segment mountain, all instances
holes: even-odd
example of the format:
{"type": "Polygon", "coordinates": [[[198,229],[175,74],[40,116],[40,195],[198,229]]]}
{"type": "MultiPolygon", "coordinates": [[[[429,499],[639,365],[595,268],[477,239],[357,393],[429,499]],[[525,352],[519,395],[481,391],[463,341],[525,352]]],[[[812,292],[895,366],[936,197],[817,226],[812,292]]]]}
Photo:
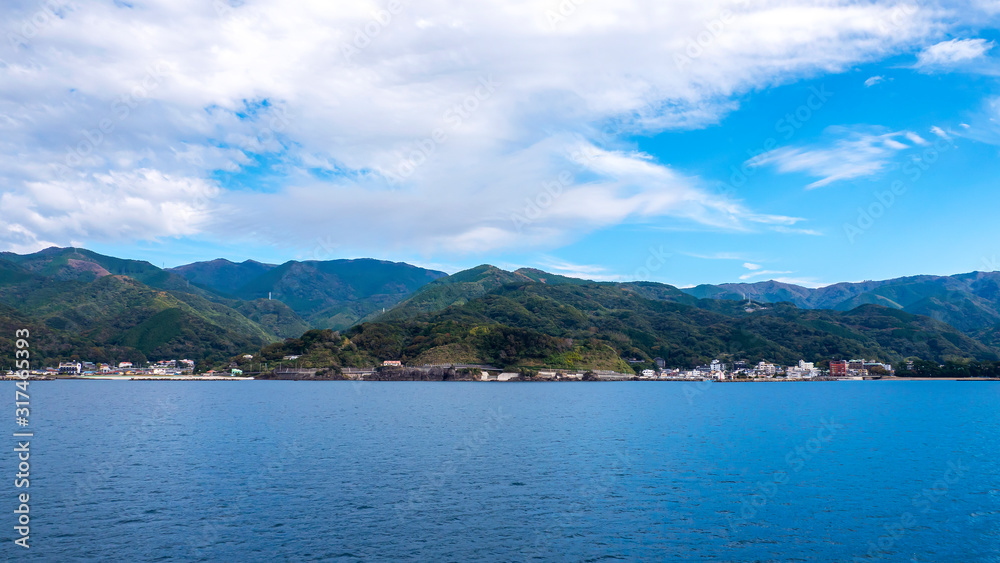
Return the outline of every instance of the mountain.
{"type": "Polygon", "coordinates": [[[235,263],[225,259],[218,259],[210,261],[194,263],[177,267],[167,270],[183,277],[192,283],[202,287],[208,288],[224,295],[235,295],[239,289],[254,279],[276,267],[275,265],[261,263],[251,260],[247,260],[241,263],[235,263]]]}
{"type": "Polygon", "coordinates": [[[548,366],[575,369],[628,369],[623,359],[636,358],[641,366],[660,356],[673,366],[693,366],[715,358],[775,361],[787,365],[802,359],[809,361],[862,357],[896,362],[911,356],[936,361],[998,359],[997,351],[939,321],[890,308],[867,304],[847,312],[801,309],[789,303],[750,306],[735,301],[698,299],[668,285],[652,283],[541,282],[490,266],[480,266],[431,283],[390,313],[350,329],[342,336],[325,336],[314,330],[306,337],[268,346],[263,352],[270,360],[289,353],[304,354],[301,363],[322,367],[400,360],[410,364],[488,363],[507,368],[548,366]]]}
{"type": "Polygon", "coordinates": [[[157,289],[184,291],[206,297],[212,297],[209,293],[193,286],[183,277],[157,267],[146,261],[123,259],[106,256],[85,249],[51,247],[36,253],[23,255],[0,251],[0,259],[13,264],[30,273],[49,279],[59,281],[79,281],[88,282],[110,275],[125,276],[157,289]]]}
{"type": "MultiPolygon", "coordinates": [[[[220,359],[279,339],[279,335],[226,304],[207,298],[215,295],[190,285],[186,279],[145,262],[118,259],[79,249],[51,248],[31,255],[1,254],[0,263],[0,311],[7,323],[32,325],[39,328],[34,333],[49,340],[48,346],[38,347],[39,352],[50,360],[75,356],[94,361],[135,360],[186,357],[193,359],[220,359]]],[[[303,327],[293,323],[289,329],[297,331],[303,327]]]]}
{"type": "Polygon", "coordinates": [[[171,269],[172,273],[181,276],[196,285],[212,290],[223,296],[248,301],[271,298],[285,304],[311,326],[317,328],[346,329],[367,316],[380,313],[410,296],[417,289],[447,274],[406,264],[369,259],[322,261],[290,261],[278,266],[249,261],[238,264],[223,260],[195,263],[171,269]]]}
{"type": "Polygon", "coordinates": [[[847,310],[866,304],[880,305],[930,317],[949,324],[970,334],[1000,324],[1000,272],[973,272],[950,276],[914,276],[881,281],[868,281],[857,283],[840,283],[817,289],[813,289],[772,281],[742,284],[703,285],[682,290],[693,296],[700,298],[738,300],[747,298],[767,303],[790,302],[801,308],[847,310]]]}
{"type": "Polygon", "coordinates": [[[417,314],[439,311],[454,305],[462,305],[470,300],[481,296],[506,284],[519,283],[567,284],[574,285],[593,283],[585,280],[557,275],[534,269],[524,268],[511,272],[489,265],[481,265],[436,280],[424,286],[383,316],[375,316],[374,318],[389,320],[403,318],[417,314]]]}

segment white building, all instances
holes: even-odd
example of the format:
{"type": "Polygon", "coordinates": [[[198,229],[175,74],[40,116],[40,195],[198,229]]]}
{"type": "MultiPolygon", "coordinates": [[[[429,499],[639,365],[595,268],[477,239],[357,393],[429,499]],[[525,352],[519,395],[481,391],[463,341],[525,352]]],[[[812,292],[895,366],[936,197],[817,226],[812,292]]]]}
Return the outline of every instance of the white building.
{"type": "Polygon", "coordinates": [[[777,371],[777,367],[773,364],[768,363],[764,361],[760,361],[754,369],[754,375],[760,376],[773,377],[777,371]]]}

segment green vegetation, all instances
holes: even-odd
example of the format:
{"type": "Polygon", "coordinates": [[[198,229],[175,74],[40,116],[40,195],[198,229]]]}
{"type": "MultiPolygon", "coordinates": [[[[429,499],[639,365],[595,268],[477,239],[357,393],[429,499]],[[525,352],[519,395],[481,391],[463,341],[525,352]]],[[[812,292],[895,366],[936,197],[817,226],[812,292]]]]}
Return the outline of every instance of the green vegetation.
{"type": "MultiPolygon", "coordinates": [[[[746,284],[772,297],[816,303],[820,298],[859,305],[846,310],[800,308],[790,302],[748,305],[731,297],[736,288],[708,286],[685,291],[656,282],[597,283],[526,269],[510,272],[485,265],[439,279],[442,273],[373,259],[286,263],[280,266],[215,261],[164,271],[146,262],[116,259],[79,249],[50,249],[29,256],[0,254],[0,327],[31,327],[50,364],[61,358],[109,362],[188,357],[207,365],[227,365],[231,358],[259,349],[258,359],[275,363],[292,354],[298,366],[326,369],[371,366],[388,359],[409,364],[483,363],[527,373],[546,367],[582,371],[608,369],[625,372],[652,366],[652,358],[663,357],[670,366],[691,367],[718,358],[782,363],[861,357],[894,362],[918,358],[914,373],[990,373],[999,359],[1000,322],[989,323],[988,304],[1000,300],[1000,293],[991,274],[915,278],[834,286],[821,295],[797,286],[746,284]],[[983,327],[965,333],[931,317],[957,315],[983,327]],[[691,293],[709,294],[723,299],[702,299],[691,293]],[[929,312],[929,316],[915,315],[910,309],[929,312]]],[[[7,344],[0,342],[0,361],[11,361],[7,344]]]]}
{"type": "Polygon", "coordinates": [[[250,261],[237,264],[222,260],[191,264],[170,270],[198,285],[214,291],[221,296],[249,301],[270,297],[284,303],[311,327],[341,329],[352,326],[362,319],[393,307],[420,287],[446,274],[406,264],[367,259],[347,260],[288,262],[279,266],[272,266],[250,261]]]}
{"type": "Polygon", "coordinates": [[[683,290],[693,296],[703,298],[741,300],[747,297],[767,303],[790,302],[802,308],[848,311],[867,304],[879,305],[933,318],[947,323],[969,334],[1000,324],[1000,272],[973,272],[951,276],[916,276],[880,281],[869,281],[858,283],[841,283],[817,289],[813,289],[772,281],[744,284],[703,285],[683,290]]]}
{"type": "MultiPolygon", "coordinates": [[[[622,358],[637,358],[636,370],[650,366],[653,357],[664,357],[669,365],[693,367],[716,358],[772,361],[789,365],[801,360],[820,361],[835,357],[861,357],[895,362],[911,356],[943,361],[999,359],[996,352],[939,321],[869,304],[848,312],[799,309],[787,302],[748,312],[742,302],[697,300],[670,287],[653,284],[551,284],[524,282],[502,285],[478,297],[469,298],[441,311],[404,316],[399,312],[349,329],[331,350],[338,366],[372,365],[385,360],[400,360],[408,364],[487,363],[508,369],[550,367],[580,370],[610,369],[629,371],[622,358]],[[350,358],[336,351],[350,351],[350,358]]],[[[309,351],[293,341],[268,347],[272,357],[304,351],[312,367],[323,367],[309,351]]],[[[440,285],[479,284],[485,275],[496,280],[495,272],[479,269],[477,277],[463,276],[466,281],[440,285]]],[[[399,308],[413,311],[405,303],[399,308]]],[[[482,288],[466,285],[477,292],[482,288]]]]}

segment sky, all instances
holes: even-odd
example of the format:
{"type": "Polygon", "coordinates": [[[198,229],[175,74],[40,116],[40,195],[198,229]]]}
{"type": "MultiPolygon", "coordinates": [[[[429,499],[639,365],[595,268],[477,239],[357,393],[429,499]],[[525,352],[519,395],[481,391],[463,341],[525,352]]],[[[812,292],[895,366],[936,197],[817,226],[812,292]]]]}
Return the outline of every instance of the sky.
{"type": "Polygon", "coordinates": [[[776,280],[816,287],[837,282],[1000,269],[1000,121],[1000,0],[942,2],[685,0],[422,1],[144,0],[7,2],[0,7],[0,250],[28,253],[50,246],[75,246],[167,267],[216,258],[270,262],[372,257],[454,272],[486,262],[505,268],[530,267],[597,280],[650,280],[678,285],[776,280]]]}

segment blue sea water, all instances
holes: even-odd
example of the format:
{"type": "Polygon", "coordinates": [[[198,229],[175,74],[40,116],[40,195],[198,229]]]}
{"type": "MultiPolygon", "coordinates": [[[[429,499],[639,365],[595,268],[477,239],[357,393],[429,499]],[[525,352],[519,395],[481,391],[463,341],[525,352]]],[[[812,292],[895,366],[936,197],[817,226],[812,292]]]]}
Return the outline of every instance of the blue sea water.
{"type": "MultiPolygon", "coordinates": [[[[13,546],[15,460],[10,446],[0,458],[5,485],[2,559],[24,561],[849,561],[1000,561],[1000,384],[992,382],[591,383],[113,382],[56,381],[31,383],[31,549],[13,546]]],[[[15,383],[5,383],[12,405],[15,383]]]]}

